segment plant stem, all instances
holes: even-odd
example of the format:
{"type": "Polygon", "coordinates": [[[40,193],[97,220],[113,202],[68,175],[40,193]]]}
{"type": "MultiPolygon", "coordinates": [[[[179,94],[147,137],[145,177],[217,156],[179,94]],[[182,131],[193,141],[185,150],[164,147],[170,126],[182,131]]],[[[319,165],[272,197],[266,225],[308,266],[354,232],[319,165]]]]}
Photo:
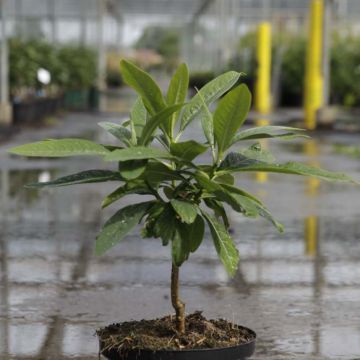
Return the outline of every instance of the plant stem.
{"type": "Polygon", "coordinates": [[[176,329],[180,334],[184,334],[185,332],[185,304],[180,300],[179,295],[179,269],[176,265],[172,264],[171,279],[171,297],[172,305],[175,310],[176,314],[176,329]]]}

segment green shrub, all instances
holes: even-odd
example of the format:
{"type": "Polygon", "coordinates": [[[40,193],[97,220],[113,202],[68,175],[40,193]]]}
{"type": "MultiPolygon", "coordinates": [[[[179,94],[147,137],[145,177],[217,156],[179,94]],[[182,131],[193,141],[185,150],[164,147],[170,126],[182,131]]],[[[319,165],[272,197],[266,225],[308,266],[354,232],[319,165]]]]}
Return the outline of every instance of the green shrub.
{"type": "Polygon", "coordinates": [[[57,80],[62,87],[66,89],[79,89],[88,88],[93,85],[97,75],[96,52],[90,48],[73,46],[63,46],[58,51],[58,56],[64,70],[61,75],[57,80]]]}
{"type": "Polygon", "coordinates": [[[23,89],[34,89],[42,86],[37,82],[37,72],[39,68],[44,68],[50,72],[51,76],[51,85],[63,89],[76,89],[87,88],[93,85],[97,73],[96,58],[96,53],[91,49],[82,47],[68,46],[57,47],[42,40],[31,39],[29,40],[22,40],[15,38],[9,40],[9,64],[10,92],[13,96],[23,89]]]}

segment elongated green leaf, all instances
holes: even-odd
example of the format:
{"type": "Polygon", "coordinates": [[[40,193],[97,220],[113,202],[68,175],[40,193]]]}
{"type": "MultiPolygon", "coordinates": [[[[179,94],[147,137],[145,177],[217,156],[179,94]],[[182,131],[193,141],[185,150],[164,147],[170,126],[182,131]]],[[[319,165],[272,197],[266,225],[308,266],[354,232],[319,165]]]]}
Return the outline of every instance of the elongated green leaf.
{"type": "Polygon", "coordinates": [[[219,98],[231,88],[238,80],[241,74],[233,71],[228,72],[223,74],[208,83],[203,87],[199,91],[184,108],[182,117],[181,126],[181,130],[184,130],[189,123],[202,111],[203,105],[201,95],[207,106],[219,98]]]}
{"type": "Polygon", "coordinates": [[[170,204],[166,204],[162,212],[156,220],[154,226],[154,233],[156,237],[161,237],[163,246],[165,246],[174,238],[176,226],[176,215],[173,209],[170,204]]]}
{"type": "Polygon", "coordinates": [[[73,138],[75,139],[57,139],[45,140],[27,144],[18,146],[10,149],[7,151],[14,154],[21,155],[31,157],[63,157],[83,155],[105,155],[109,153],[109,152],[105,147],[101,145],[88,140],[73,138]]]}
{"type": "Polygon", "coordinates": [[[89,170],[83,171],[78,173],[61,177],[55,180],[47,182],[30,183],[24,186],[30,188],[55,187],[65,186],[78,184],[91,183],[103,182],[108,181],[119,181],[123,180],[119,173],[120,172],[116,172],[105,170],[89,170]]]}
{"type": "Polygon", "coordinates": [[[156,83],[151,77],[151,76],[133,64],[125,60],[121,60],[120,65],[122,75],[125,82],[131,87],[141,96],[145,106],[151,115],[154,115],[162,110],[166,105],[162,93],[160,89],[156,83]]]}
{"type": "Polygon", "coordinates": [[[123,161],[119,163],[119,171],[122,177],[128,180],[132,180],[137,178],[144,173],[144,172],[146,168],[147,160],[130,160],[126,161],[123,161]]]}
{"type": "Polygon", "coordinates": [[[236,248],[232,239],[223,225],[210,215],[203,211],[203,215],[208,224],[211,232],[215,247],[219,257],[223,264],[226,270],[230,276],[234,276],[238,267],[239,258],[239,254],[236,248]]]}
{"type": "Polygon", "coordinates": [[[145,172],[142,177],[154,188],[157,188],[160,183],[164,181],[174,180],[174,181],[178,180],[182,180],[182,178],[177,171],[173,169],[169,166],[163,163],[159,162],[149,162],[146,168],[145,172]]]}
{"type": "Polygon", "coordinates": [[[125,196],[131,194],[139,194],[143,195],[147,194],[149,195],[153,194],[149,190],[146,184],[142,181],[135,181],[133,182],[128,182],[124,185],[118,188],[114,191],[105,197],[101,204],[102,208],[106,207],[125,196]]]}
{"type": "Polygon", "coordinates": [[[191,161],[199,155],[205,152],[208,148],[208,147],[193,140],[188,141],[176,143],[172,143],[170,146],[170,152],[175,156],[184,159],[188,161],[191,161]]]}
{"type": "Polygon", "coordinates": [[[233,185],[235,181],[235,179],[233,175],[227,172],[220,172],[219,174],[218,172],[214,178],[215,181],[222,184],[226,184],[233,185]]]}
{"type": "Polygon", "coordinates": [[[241,127],[249,111],[251,103],[251,95],[246,85],[244,83],[232,90],[221,99],[217,108],[214,114],[214,131],[219,153],[221,154],[231,145],[232,139],[237,130],[241,127]]]}
{"type": "Polygon", "coordinates": [[[181,235],[181,238],[186,239],[187,239],[187,243],[189,244],[189,250],[193,253],[198,249],[202,242],[204,237],[205,225],[203,218],[199,215],[198,214],[195,220],[192,224],[190,224],[182,223],[178,228],[181,235]]]}
{"type": "Polygon", "coordinates": [[[124,161],[131,160],[152,159],[172,159],[173,157],[171,154],[164,150],[156,148],[140,146],[133,147],[124,149],[116,150],[110,153],[105,157],[105,161],[124,161]]]}
{"type": "Polygon", "coordinates": [[[178,105],[173,105],[166,108],[161,111],[151,118],[146,124],[143,129],[141,137],[139,140],[139,144],[142,145],[146,145],[150,142],[153,135],[157,128],[169,121],[171,115],[178,110],[184,105],[181,104],[176,104],[178,105]]]}
{"type": "MultiPolygon", "coordinates": [[[[168,105],[173,105],[186,102],[186,99],[188,90],[189,78],[189,73],[187,65],[183,63],[178,68],[171,80],[169,86],[166,99],[168,105]]],[[[167,130],[167,133],[173,135],[173,130],[179,115],[179,111],[177,111],[171,115],[171,121],[169,122],[170,126],[167,130]]]]}
{"type": "Polygon", "coordinates": [[[209,199],[204,199],[205,204],[211,209],[214,211],[215,215],[217,218],[221,217],[223,221],[223,223],[226,229],[230,228],[230,224],[224,207],[222,203],[221,202],[211,198],[207,198],[209,199]]]}
{"type": "Polygon", "coordinates": [[[174,237],[172,239],[172,260],[175,265],[179,267],[188,259],[190,252],[190,246],[188,238],[183,238],[182,235],[178,229],[175,229],[174,237]]]}
{"type": "Polygon", "coordinates": [[[264,163],[256,159],[249,158],[240,153],[230,152],[221,163],[219,169],[221,170],[225,169],[229,170],[237,168],[247,167],[251,165],[257,164],[261,164],[264,163]]]}
{"type": "Polygon", "coordinates": [[[203,107],[201,112],[200,110],[200,116],[202,128],[204,132],[206,138],[212,150],[213,156],[215,159],[215,147],[214,128],[213,117],[201,93],[199,91],[199,96],[203,107]]]}
{"type": "Polygon", "coordinates": [[[132,108],[130,115],[131,125],[133,134],[132,138],[140,137],[142,133],[144,127],[146,123],[147,117],[147,112],[141,97],[138,97],[135,103],[132,108]]]}
{"type": "Polygon", "coordinates": [[[243,155],[235,153],[231,153],[227,155],[231,157],[231,159],[225,159],[221,165],[221,168],[234,172],[252,172],[256,171],[267,172],[280,173],[296,175],[310,176],[329,181],[350,182],[359,183],[344,173],[332,172],[315,167],[295,162],[288,162],[284,164],[270,164],[251,159],[245,158],[243,155]]]}
{"type": "Polygon", "coordinates": [[[283,225],[276,221],[266,207],[258,202],[253,201],[252,199],[246,196],[244,196],[236,194],[232,194],[235,199],[236,199],[243,210],[242,213],[246,216],[251,217],[255,217],[260,216],[271,222],[277,229],[280,233],[284,231],[284,229],[283,225]]]}
{"type": "Polygon", "coordinates": [[[238,187],[223,183],[221,184],[222,188],[231,193],[232,193],[244,196],[249,198],[253,201],[258,203],[262,205],[262,202],[257,198],[253,195],[246,191],[238,187]]]}
{"type": "Polygon", "coordinates": [[[236,211],[241,212],[242,210],[238,203],[229,192],[228,192],[219,184],[214,181],[203,174],[199,172],[197,172],[194,176],[199,185],[204,189],[211,195],[215,196],[217,201],[218,200],[223,201],[227,203],[236,211]]]}
{"type": "Polygon", "coordinates": [[[101,255],[103,254],[122,240],[126,234],[134,228],[149,209],[154,202],[146,202],[130,205],[123,208],[117,212],[106,222],[96,239],[96,243],[95,250],[96,255],[101,255]]]}
{"type": "Polygon", "coordinates": [[[306,130],[303,129],[290,127],[280,126],[260,126],[262,127],[257,127],[244,130],[239,132],[234,136],[232,140],[232,144],[233,144],[239,141],[246,140],[250,140],[268,138],[278,138],[286,140],[294,138],[299,137],[307,138],[307,136],[301,133],[306,130]]]}
{"type": "Polygon", "coordinates": [[[241,150],[238,152],[241,154],[245,157],[254,160],[266,163],[273,163],[275,162],[275,158],[272,153],[268,150],[262,148],[260,143],[252,144],[249,148],[241,150]]]}
{"type": "Polygon", "coordinates": [[[176,212],[180,217],[181,221],[186,223],[188,224],[192,224],[197,216],[197,207],[193,204],[189,202],[175,199],[171,199],[171,204],[172,206],[176,212]]]}
{"type": "Polygon", "coordinates": [[[97,124],[107,131],[119,140],[123,142],[124,144],[128,146],[134,145],[136,144],[132,144],[132,139],[131,132],[126,128],[118,124],[113,123],[109,122],[101,122],[97,124]]]}

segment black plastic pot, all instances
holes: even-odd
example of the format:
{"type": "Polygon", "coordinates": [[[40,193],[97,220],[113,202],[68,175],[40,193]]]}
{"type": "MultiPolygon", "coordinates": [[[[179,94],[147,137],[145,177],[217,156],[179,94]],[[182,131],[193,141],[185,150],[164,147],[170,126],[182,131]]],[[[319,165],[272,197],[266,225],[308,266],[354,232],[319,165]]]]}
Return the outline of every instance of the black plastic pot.
{"type": "Polygon", "coordinates": [[[138,350],[130,351],[125,355],[121,356],[116,349],[103,350],[103,345],[100,341],[100,353],[106,358],[110,360],[244,360],[252,356],[255,350],[256,337],[256,333],[250,329],[245,328],[254,335],[254,339],[250,342],[235,346],[224,348],[200,349],[172,351],[160,351],[138,350]]]}

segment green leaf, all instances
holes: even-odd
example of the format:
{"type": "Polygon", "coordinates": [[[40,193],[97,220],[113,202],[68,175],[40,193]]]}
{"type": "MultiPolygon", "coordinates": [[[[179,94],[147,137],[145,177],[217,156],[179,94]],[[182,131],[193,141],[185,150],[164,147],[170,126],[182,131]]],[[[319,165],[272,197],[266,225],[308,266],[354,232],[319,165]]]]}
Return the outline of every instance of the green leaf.
{"type": "Polygon", "coordinates": [[[230,228],[230,224],[224,207],[221,202],[214,199],[208,198],[209,199],[204,199],[205,204],[211,209],[214,211],[215,215],[217,218],[221,217],[223,221],[223,223],[226,229],[230,228]]]}
{"type": "Polygon", "coordinates": [[[199,185],[204,189],[210,194],[216,197],[217,200],[223,201],[229,204],[234,210],[239,211],[241,211],[237,202],[227,191],[223,189],[221,185],[217,183],[208,177],[206,175],[199,172],[195,172],[194,176],[199,185]]]}
{"type": "Polygon", "coordinates": [[[138,97],[135,103],[132,108],[130,115],[132,131],[136,134],[133,134],[132,138],[140,137],[147,120],[147,112],[141,97],[138,97]]]}
{"type": "Polygon", "coordinates": [[[239,141],[248,140],[260,139],[267,138],[278,138],[286,140],[291,139],[298,137],[308,138],[308,136],[297,132],[302,132],[306,130],[304,129],[281,126],[260,126],[262,127],[257,127],[244,130],[239,132],[234,136],[232,140],[232,144],[233,144],[239,141]]]}
{"type": "Polygon", "coordinates": [[[222,170],[228,170],[235,171],[232,169],[238,169],[256,164],[262,164],[264,163],[260,161],[255,159],[249,158],[240,153],[230,152],[221,163],[219,169],[222,170]]]}
{"type": "Polygon", "coordinates": [[[269,211],[265,206],[258,202],[253,201],[252,199],[246,196],[239,195],[235,194],[232,194],[235,199],[236,199],[243,210],[242,213],[246,216],[251,217],[255,217],[260,216],[271,222],[277,229],[280,233],[284,231],[284,229],[283,225],[276,221],[273,217],[269,211]]]}
{"type": "Polygon", "coordinates": [[[175,156],[179,158],[184,159],[188,161],[191,161],[199,155],[205,152],[208,148],[208,147],[193,140],[183,142],[173,143],[170,146],[170,152],[175,156]]]}
{"type": "Polygon", "coordinates": [[[182,104],[178,104],[176,105],[172,105],[164,109],[151,118],[146,124],[143,129],[142,134],[139,140],[139,144],[142,145],[146,145],[148,144],[157,128],[169,121],[170,116],[175,112],[180,109],[183,105],[182,104]]]}
{"type": "Polygon", "coordinates": [[[225,172],[221,172],[223,173],[217,173],[214,177],[213,179],[217,182],[222,184],[226,184],[233,185],[235,181],[235,180],[234,176],[229,173],[225,172]]]}
{"type": "Polygon", "coordinates": [[[78,184],[91,183],[103,182],[108,181],[119,181],[123,180],[119,173],[111,171],[105,170],[88,170],[84,171],[74,174],[65,176],[49,182],[45,182],[31,183],[24,186],[30,188],[55,187],[65,186],[78,184]]]}
{"type": "Polygon", "coordinates": [[[173,157],[171,154],[164,150],[156,148],[140,146],[133,147],[124,149],[116,150],[108,154],[104,159],[106,161],[123,161],[132,160],[153,159],[172,159],[173,157]]]}
{"type": "Polygon", "coordinates": [[[233,71],[229,71],[219,76],[205,85],[199,91],[184,108],[181,124],[181,130],[184,130],[189,123],[202,111],[203,105],[202,97],[206,105],[209,105],[220,97],[230,89],[238,80],[241,74],[233,71]]]}
{"type": "Polygon", "coordinates": [[[176,170],[172,169],[171,167],[163,163],[159,162],[149,162],[146,168],[145,172],[143,176],[146,180],[152,187],[157,188],[160,183],[166,181],[170,181],[183,180],[183,179],[176,170]]]}
{"type": "Polygon", "coordinates": [[[106,222],[96,239],[96,243],[95,250],[96,255],[101,255],[103,254],[122,240],[126,234],[134,228],[139,222],[153,204],[154,202],[150,201],[141,203],[130,205],[123,208],[117,212],[106,222]]]}
{"type": "MultiPolygon", "coordinates": [[[[187,65],[183,63],[178,68],[171,80],[169,86],[166,99],[168,105],[173,105],[185,102],[187,96],[189,81],[189,73],[187,65]]],[[[179,115],[179,111],[177,111],[171,115],[170,128],[166,130],[172,139],[173,134],[173,130],[179,115]]]]}
{"type": "Polygon", "coordinates": [[[260,204],[262,204],[260,200],[258,199],[253,195],[238,187],[229,185],[230,184],[221,183],[222,188],[231,193],[233,193],[247,197],[256,202],[260,204]]]}
{"type": "Polygon", "coordinates": [[[205,212],[203,212],[203,216],[204,216],[207,222],[211,232],[215,247],[219,257],[223,264],[226,270],[230,276],[234,276],[238,267],[239,258],[239,254],[236,248],[232,239],[223,225],[214,218],[205,212]]]}
{"type": "Polygon", "coordinates": [[[109,152],[105,147],[101,145],[88,140],[80,139],[52,139],[50,140],[45,140],[27,144],[14,147],[8,150],[10,153],[24,156],[33,157],[64,157],[82,155],[105,155],[109,153],[109,152]]]}
{"type": "Polygon", "coordinates": [[[172,239],[172,260],[175,265],[179,267],[188,259],[190,251],[189,246],[190,245],[187,238],[183,238],[182,235],[178,229],[175,229],[175,231],[174,235],[172,239]]]}
{"type": "Polygon", "coordinates": [[[119,164],[119,171],[122,177],[128,180],[132,180],[137,178],[144,173],[144,172],[146,168],[147,160],[130,160],[126,161],[121,161],[119,164]]]}
{"type": "Polygon", "coordinates": [[[154,233],[156,237],[161,237],[163,246],[165,246],[174,238],[176,223],[176,217],[174,211],[170,205],[171,204],[167,204],[162,212],[158,217],[154,225],[154,233]]]}
{"type": "Polygon", "coordinates": [[[275,162],[275,158],[272,153],[268,150],[262,148],[260,143],[252,144],[249,148],[242,150],[239,151],[240,154],[249,159],[255,160],[260,162],[269,163],[273,163],[275,162]]]}
{"type": "Polygon", "coordinates": [[[127,129],[121,125],[109,122],[101,122],[97,124],[107,131],[112,135],[122,142],[126,145],[129,146],[133,145],[132,143],[132,139],[131,132],[127,129]]]}
{"type": "Polygon", "coordinates": [[[181,235],[181,238],[186,239],[187,239],[187,243],[189,244],[189,250],[193,253],[198,249],[202,242],[204,237],[205,225],[203,218],[199,215],[197,215],[194,222],[191,224],[182,224],[178,227],[181,235]]]}
{"type": "Polygon", "coordinates": [[[245,158],[243,155],[235,153],[231,153],[226,157],[230,156],[228,160],[225,158],[220,167],[233,172],[252,172],[257,171],[290,174],[295,175],[310,176],[318,178],[322,180],[333,181],[346,182],[359,183],[344,173],[332,172],[315,167],[295,162],[288,162],[284,164],[271,164],[260,162],[256,160],[245,158]]]}
{"type": "Polygon", "coordinates": [[[192,224],[197,216],[197,207],[193,204],[189,202],[175,199],[170,200],[172,206],[176,212],[180,217],[182,222],[184,222],[188,224],[192,224]]]}
{"type": "Polygon", "coordinates": [[[114,191],[105,197],[101,204],[102,208],[106,207],[125,196],[131,194],[151,195],[152,194],[147,185],[142,181],[136,181],[134,182],[128,182],[124,185],[118,188],[114,191]]]}
{"type": "Polygon", "coordinates": [[[251,94],[245,84],[243,84],[232,90],[221,99],[214,114],[214,128],[215,138],[218,146],[218,150],[220,155],[230,146],[235,133],[241,127],[244,122],[250,108],[251,102],[251,94]]]}
{"type": "Polygon", "coordinates": [[[159,87],[149,74],[148,74],[133,64],[125,60],[121,60],[120,65],[121,71],[124,81],[138,93],[142,98],[144,105],[151,115],[154,115],[161,111],[166,105],[161,91],[159,87]]]}

